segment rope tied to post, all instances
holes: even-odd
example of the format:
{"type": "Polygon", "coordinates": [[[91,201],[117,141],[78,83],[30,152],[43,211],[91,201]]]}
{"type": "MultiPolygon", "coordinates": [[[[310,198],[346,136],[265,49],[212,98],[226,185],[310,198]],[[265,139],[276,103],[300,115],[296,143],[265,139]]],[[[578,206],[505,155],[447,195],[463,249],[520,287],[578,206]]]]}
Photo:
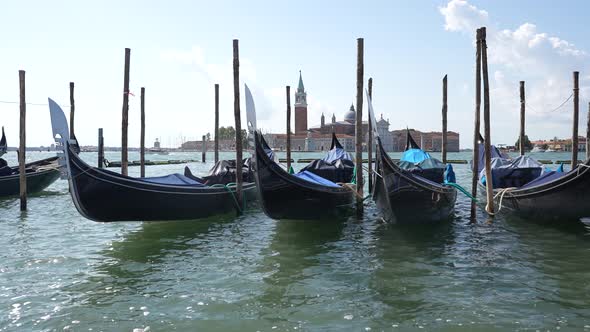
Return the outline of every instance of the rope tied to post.
{"type": "Polygon", "coordinates": [[[494,202],[499,196],[499,203],[498,210],[494,212],[490,212],[488,211],[489,203],[487,203],[485,209],[487,213],[491,216],[493,216],[501,211],[503,206],[502,204],[503,202],[504,196],[511,191],[519,188],[513,187],[509,187],[507,188],[503,188],[498,190],[498,191],[494,197],[493,196],[494,202]]]}

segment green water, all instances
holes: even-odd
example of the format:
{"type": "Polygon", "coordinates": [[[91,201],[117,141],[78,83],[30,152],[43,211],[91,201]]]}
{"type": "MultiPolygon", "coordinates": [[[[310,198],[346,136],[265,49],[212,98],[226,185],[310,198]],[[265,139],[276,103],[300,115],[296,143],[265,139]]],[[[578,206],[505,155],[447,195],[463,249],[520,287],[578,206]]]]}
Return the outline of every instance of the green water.
{"type": "MultiPolygon", "coordinates": [[[[65,181],[59,180],[44,192],[29,198],[29,211],[21,215],[17,198],[0,201],[0,331],[128,331],[149,327],[149,331],[383,331],[433,329],[453,331],[494,330],[590,330],[590,240],[583,226],[565,228],[497,218],[490,223],[482,213],[477,224],[468,224],[469,200],[459,195],[454,220],[437,227],[403,227],[381,223],[373,203],[367,206],[363,217],[327,222],[291,222],[270,220],[261,212],[252,211],[238,218],[225,217],[191,222],[146,223],[136,222],[105,224],[88,221],[79,215],[70,198],[65,181]]],[[[148,176],[182,171],[184,165],[148,166],[148,176]]],[[[469,188],[470,174],[466,165],[454,165],[459,183],[469,188]]],[[[149,156],[148,159],[198,159],[201,154],[173,153],[167,156],[149,156]]],[[[212,164],[189,164],[194,173],[203,174],[212,164]]],[[[543,154],[539,159],[569,159],[568,154],[543,154]]],[[[469,153],[450,154],[449,159],[470,159],[469,153]]],[[[27,153],[30,160],[45,157],[50,153],[27,153]]],[[[96,154],[82,153],[84,160],[95,162],[96,154]]],[[[107,153],[107,159],[118,160],[118,153],[107,153]]],[[[294,159],[317,155],[294,153],[294,159]]],[[[137,175],[140,168],[130,167],[130,174],[137,175]]],[[[15,153],[6,155],[12,164],[15,160],[15,153]]],[[[137,160],[138,156],[132,153],[130,159],[137,160]]]]}

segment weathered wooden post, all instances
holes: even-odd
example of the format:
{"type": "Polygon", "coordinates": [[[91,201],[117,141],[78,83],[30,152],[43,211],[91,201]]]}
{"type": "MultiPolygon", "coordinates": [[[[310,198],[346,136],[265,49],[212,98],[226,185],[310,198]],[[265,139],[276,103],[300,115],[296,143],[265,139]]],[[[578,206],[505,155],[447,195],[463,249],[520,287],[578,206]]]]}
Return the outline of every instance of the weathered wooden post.
{"type": "Polygon", "coordinates": [[[525,151],[525,104],[526,106],[525,99],[525,83],[524,81],[520,81],[520,128],[519,143],[519,147],[520,155],[524,157],[525,151]]]}
{"type": "Polygon", "coordinates": [[[442,162],[446,164],[447,160],[447,75],[445,75],[443,79],[443,89],[442,122],[442,137],[441,148],[442,162]]]}
{"type": "Polygon", "coordinates": [[[289,172],[291,165],[291,125],[290,127],[291,121],[291,115],[290,92],[290,86],[286,86],[286,94],[287,110],[286,129],[287,133],[286,140],[286,151],[287,167],[287,171],[289,172]]]}
{"type": "Polygon", "coordinates": [[[70,82],[69,84],[70,98],[70,138],[74,138],[75,137],[74,132],[74,123],[75,111],[74,90],[74,82],[70,82]]]}
{"type": "Polygon", "coordinates": [[[234,96],[234,112],[236,136],[236,181],[237,185],[236,187],[237,199],[239,206],[242,206],[242,135],[241,128],[240,105],[239,75],[239,41],[236,39],[233,40],[233,62],[234,96]]]}
{"type": "Polygon", "coordinates": [[[571,168],[572,169],[576,168],[578,164],[578,133],[579,111],[579,72],[574,70],[573,75],[574,84],[573,93],[573,102],[574,106],[573,121],[572,147],[572,151],[571,168]]]}
{"type": "Polygon", "coordinates": [[[20,211],[27,211],[27,186],[25,165],[26,161],[26,113],[25,81],[25,70],[19,70],[20,105],[20,130],[19,153],[18,157],[19,165],[19,182],[20,204],[20,211]]]}
{"type": "Polygon", "coordinates": [[[104,164],[104,143],[103,132],[103,128],[99,128],[98,131],[98,168],[103,168],[104,164]]]}
{"type": "Polygon", "coordinates": [[[357,38],[357,90],[356,103],[355,136],[355,157],[356,171],[355,175],[356,179],[357,201],[357,209],[362,212],[363,204],[363,190],[362,145],[362,117],[363,95],[364,73],[364,38],[357,38]]]}
{"type": "Polygon", "coordinates": [[[493,214],[494,212],[493,183],[491,167],[491,143],[490,120],[490,113],[489,82],[488,77],[487,54],[486,31],[486,27],[481,27],[481,46],[482,68],[484,99],[484,130],[485,148],[486,184],[487,202],[486,209],[489,214],[493,214]]]}
{"type": "Polygon", "coordinates": [[[206,161],[206,143],[207,145],[206,139],[206,135],[203,135],[202,138],[202,162],[205,163],[206,161]]]}
{"type": "MultiPolygon", "coordinates": [[[[479,172],[479,147],[480,125],[481,90],[481,30],[477,28],[476,45],[476,64],[475,87],[476,96],[475,101],[474,131],[473,141],[472,176],[472,196],[476,199],[478,190],[479,172]]],[[[476,222],[476,201],[472,199],[471,206],[470,217],[472,222],[476,222]]]]}
{"type": "Polygon", "coordinates": [[[140,177],[145,177],[145,88],[141,86],[141,113],[140,136],[140,177]]]}
{"type": "Polygon", "coordinates": [[[219,160],[219,84],[215,84],[215,117],[214,146],[214,160],[216,164],[219,160]]]}
{"type": "Polygon", "coordinates": [[[130,49],[125,47],[124,81],[122,115],[122,133],[121,137],[122,141],[121,148],[121,172],[124,176],[128,174],[128,114],[129,104],[128,106],[129,98],[129,84],[130,62],[130,49]]]}
{"type": "MultiPolygon", "coordinates": [[[[368,159],[368,186],[369,194],[371,194],[373,186],[373,173],[372,169],[373,165],[373,158],[372,154],[373,146],[373,133],[372,122],[370,112],[368,112],[368,141],[367,145],[368,159]]],[[[368,83],[368,93],[372,103],[372,84],[373,82],[372,78],[369,78],[368,83]]]]}
{"type": "Polygon", "coordinates": [[[590,159],[590,103],[589,101],[587,118],[586,137],[586,158],[587,160],[590,159]]]}

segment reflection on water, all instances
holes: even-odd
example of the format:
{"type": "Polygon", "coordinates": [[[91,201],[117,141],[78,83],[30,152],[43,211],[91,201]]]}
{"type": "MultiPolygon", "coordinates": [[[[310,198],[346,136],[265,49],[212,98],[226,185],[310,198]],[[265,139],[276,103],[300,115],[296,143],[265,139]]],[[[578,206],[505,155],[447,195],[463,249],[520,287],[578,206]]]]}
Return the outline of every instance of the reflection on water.
{"type": "MultiPolygon", "coordinates": [[[[170,330],[276,331],[291,330],[389,330],[393,329],[494,330],[590,330],[590,238],[582,223],[573,226],[539,225],[527,221],[498,217],[488,224],[486,214],[481,211],[476,224],[469,223],[469,199],[458,195],[455,218],[437,226],[404,227],[382,223],[373,204],[367,206],[363,217],[330,222],[298,222],[269,220],[260,212],[252,211],[238,218],[228,216],[190,222],[96,224],[80,217],[68,196],[67,183],[61,180],[49,187],[47,192],[30,198],[28,213],[20,214],[17,198],[0,201],[0,330],[130,330],[150,326],[151,331],[170,330]]],[[[182,171],[184,164],[148,168],[148,174],[153,175],[182,171]]],[[[465,165],[456,165],[455,170],[460,184],[468,187],[471,174],[465,165]]],[[[198,174],[208,171],[212,163],[189,165],[198,174]]],[[[93,162],[95,155],[83,153],[84,158],[93,162]]]]}

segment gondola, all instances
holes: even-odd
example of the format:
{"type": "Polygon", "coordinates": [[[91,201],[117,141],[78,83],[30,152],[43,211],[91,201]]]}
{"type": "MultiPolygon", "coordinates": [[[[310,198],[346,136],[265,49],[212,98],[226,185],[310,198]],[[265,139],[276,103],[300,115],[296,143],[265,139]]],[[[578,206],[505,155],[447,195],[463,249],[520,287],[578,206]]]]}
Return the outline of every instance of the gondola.
{"type": "MultiPolygon", "coordinates": [[[[372,194],[377,206],[382,213],[385,220],[394,223],[413,224],[444,221],[450,219],[453,214],[456,197],[456,188],[432,181],[408,170],[404,170],[391,159],[383,148],[381,140],[377,131],[375,131],[376,147],[376,174],[374,174],[374,188],[372,194]]],[[[377,128],[370,98],[367,93],[368,107],[373,124],[373,128],[377,128]]]]}
{"type": "MultiPolygon", "coordinates": [[[[235,195],[235,190],[225,186],[208,186],[180,174],[172,174],[167,176],[147,178],[134,178],[106,170],[90,166],[80,159],[70,145],[69,134],[65,116],[59,105],[49,98],[49,105],[53,130],[53,134],[58,146],[63,149],[63,156],[66,166],[71,196],[79,213],[88,219],[101,222],[124,221],[154,221],[177,220],[191,220],[240,211],[242,207],[238,205],[235,195]]],[[[244,183],[243,190],[243,195],[245,202],[254,201],[256,193],[254,183],[244,183]]]]}
{"type": "MultiPolygon", "coordinates": [[[[60,175],[58,167],[57,156],[25,164],[25,170],[27,185],[27,193],[31,194],[42,191],[58,179],[60,175]]],[[[20,175],[18,166],[9,167],[4,159],[0,158],[0,198],[9,197],[19,195],[20,191],[20,175]]],[[[0,139],[0,156],[7,152],[7,142],[3,126],[2,128],[2,136],[0,139]]]]}
{"type": "MultiPolygon", "coordinates": [[[[512,160],[507,159],[502,156],[495,156],[492,163],[492,181],[494,188],[494,200],[497,212],[507,215],[514,215],[521,218],[542,222],[578,222],[581,218],[590,217],[590,181],[590,158],[567,173],[559,171],[545,171],[540,163],[529,157],[521,156],[512,160]]],[[[480,174],[478,184],[480,192],[485,193],[485,181],[483,176],[485,167],[480,167],[480,174]]],[[[497,149],[492,145],[492,157],[497,149]]],[[[480,147],[481,155],[484,147],[480,147]]]]}
{"type": "MultiPolygon", "coordinates": [[[[57,162],[58,156],[48,158],[25,164],[27,188],[27,193],[32,194],[42,191],[58,179],[60,175],[58,161],[57,162]]],[[[20,191],[19,178],[20,178],[18,166],[10,167],[6,166],[2,167],[0,163],[0,198],[9,197],[19,195],[20,191]]],[[[0,159],[1,164],[4,160],[0,159]]]]}
{"type": "Polygon", "coordinates": [[[261,133],[256,127],[256,113],[253,99],[250,90],[245,85],[245,93],[249,134],[249,140],[253,140],[252,167],[262,207],[267,216],[274,219],[310,220],[339,218],[345,215],[354,207],[355,197],[354,189],[349,186],[337,184],[309,172],[304,173],[299,176],[289,173],[273,160],[273,153],[264,139],[261,133]]]}

